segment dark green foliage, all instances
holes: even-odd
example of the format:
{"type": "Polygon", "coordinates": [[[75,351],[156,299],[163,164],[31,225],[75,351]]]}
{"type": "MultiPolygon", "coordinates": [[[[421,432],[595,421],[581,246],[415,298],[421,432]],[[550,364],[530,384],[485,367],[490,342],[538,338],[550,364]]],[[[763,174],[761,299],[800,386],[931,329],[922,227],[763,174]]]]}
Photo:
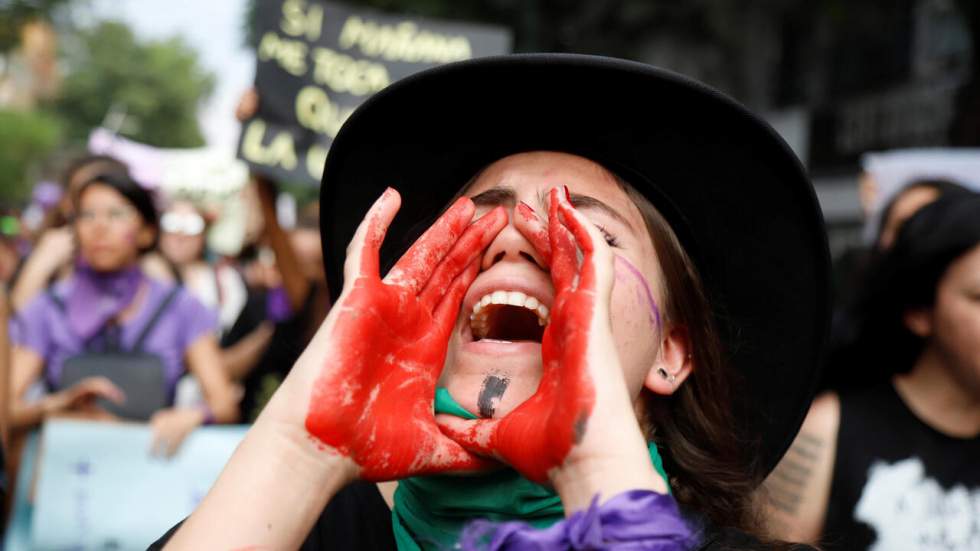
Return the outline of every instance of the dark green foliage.
{"type": "Polygon", "coordinates": [[[32,169],[49,155],[58,144],[60,131],[58,121],[52,117],[43,113],[0,110],[0,126],[3,130],[0,134],[0,207],[22,204],[30,195],[37,174],[32,173],[32,169]]]}
{"type": "Polygon", "coordinates": [[[116,22],[103,22],[92,28],[80,31],[73,46],[65,49],[68,73],[64,81],[60,97],[52,107],[66,122],[66,138],[71,142],[85,141],[91,129],[102,124],[110,110],[125,114],[118,133],[134,140],[160,147],[194,147],[204,144],[195,113],[201,101],[207,97],[214,85],[214,78],[197,63],[197,54],[181,40],[138,42],[126,25],[116,22]]]}

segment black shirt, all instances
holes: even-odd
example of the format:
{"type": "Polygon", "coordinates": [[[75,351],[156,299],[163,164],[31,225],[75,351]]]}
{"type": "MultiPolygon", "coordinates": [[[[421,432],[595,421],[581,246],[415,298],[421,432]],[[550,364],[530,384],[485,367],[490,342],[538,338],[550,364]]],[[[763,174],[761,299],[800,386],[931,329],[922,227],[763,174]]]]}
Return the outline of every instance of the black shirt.
{"type": "MultiPolygon", "coordinates": [[[[308,344],[321,319],[317,319],[319,307],[325,306],[317,302],[328,300],[325,295],[316,285],[312,285],[303,306],[288,318],[275,324],[273,334],[268,345],[253,368],[242,381],[244,392],[240,405],[240,419],[246,423],[253,423],[261,411],[285,378],[308,344]]],[[[259,292],[251,296],[245,310],[253,312],[252,316],[264,320],[266,316],[265,306],[267,293],[259,292]]],[[[259,325],[255,323],[248,331],[259,325]]],[[[325,307],[329,310],[329,302],[325,307]]]]}
{"type": "Polygon", "coordinates": [[[975,551],[980,549],[980,437],[961,439],[940,433],[923,422],[910,411],[890,383],[886,381],[869,389],[842,392],[840,396],[840,417],[835,464],[824,532],[825,549],[864,549],[946,551],[975,551]]]}

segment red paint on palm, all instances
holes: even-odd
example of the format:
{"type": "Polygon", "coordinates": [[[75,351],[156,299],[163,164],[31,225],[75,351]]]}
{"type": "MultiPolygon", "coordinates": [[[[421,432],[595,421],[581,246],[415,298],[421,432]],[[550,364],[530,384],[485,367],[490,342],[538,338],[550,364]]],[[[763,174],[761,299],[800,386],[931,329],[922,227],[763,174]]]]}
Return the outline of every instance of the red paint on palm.
{"type": "Polygon", "coordinates": [[[500,208],[469,225],[475,208],[469,198],[460,199],[412,246],[383,281],[378,274],[378,250],[399,202],[393,189],[382,196],[368,214],[360,247],[354,251],[346,278],[353,282],[335,307],[340,309],[326,347],[331,353],[315,383],[305,423],[309,433],[340,454],[350,457],[361,467],[360,477],[369,480],[384,480],[419,474],[479,467],[484,463],[441,433],[435,423],[432,407],[436,381],[444,363],[448,340],[457,317],[462,298],[478,271],[478,256],[506,223],[506,214],[500,208]],[[421,290],[436,279],[443,283],[440,292],[421,290]]]}
{"type": "Polygon", "coordinates": [[[592,329],[596,300],[593,242],[588,232],[574,216],[566,196],[553,189],[550,194],[549,223],[548,227],[552,277],[556,293],[551,312],[551,320],[543,335],[542,346],[543,375],[538,388],[534,395],[503,418],[468,422],[464,425],[455,421],[440,424],[442,429],[469,449],[501,458],[530,480],[540,483],[547,482],[549,470],[561,465],[574,445],[583,437],[595,400],[595,391],[587,363],[590,333],[592,329]],[[578,249],[584,254],[579,266],[578,249]]]}

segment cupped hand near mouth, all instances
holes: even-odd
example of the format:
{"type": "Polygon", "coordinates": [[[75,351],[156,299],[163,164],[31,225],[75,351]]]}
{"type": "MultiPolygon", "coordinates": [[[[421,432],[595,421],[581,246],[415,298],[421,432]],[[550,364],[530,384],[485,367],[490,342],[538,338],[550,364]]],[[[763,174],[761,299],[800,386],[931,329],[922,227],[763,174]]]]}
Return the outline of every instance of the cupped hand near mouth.
{"type": "Polygon", "coordinates": [[[469,420],[440,415],[437,420],[441,429],[468,450],[504,461],[533,482],[558,484],[563,472],[590,473],[599,465],[615,466],[620,455],[646,457],[645,446],[620,367],[611,329],[609,307],[614,277],[613,254],[596,227],[572,207],[567,196],[556,188],[550,192],[548,226],[544,225],[526,204],[517,206],[518,227],[549,265],[555,293],[550,322],[544,331],[541,348],[543,373],[537,392],[502,418],[469,420]]]}
{"type": "Polygon", "coordinates": [[[496,209],[470,224],[475,208],[470,198],[460,198],[405,254],[383,280],[379,274],[379,250],[388,227],[400,205],[400,196],[391,188],[378,199],[358,229],[350,245],[344,269],[345,287],[321,331],[327,334],[315,347],[327,356],[313,381],[304,428],[322,445],[354,462],[360,479],[385,480],[452,470],[472,470],[486,466],[489,462],[475,456],[442,433],[436,425],[432,405],[436,381],[444,363],[449,336],[456,321],[463,295],[477,274],[479,256],[508,220],[504,209],[496,209]]]}

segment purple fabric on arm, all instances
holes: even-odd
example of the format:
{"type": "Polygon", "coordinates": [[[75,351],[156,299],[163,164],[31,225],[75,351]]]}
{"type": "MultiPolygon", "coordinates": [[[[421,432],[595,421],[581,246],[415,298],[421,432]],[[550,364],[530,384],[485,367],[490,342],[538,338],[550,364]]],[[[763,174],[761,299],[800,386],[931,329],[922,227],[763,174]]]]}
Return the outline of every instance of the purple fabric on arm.
{"type": "Polygon", "coordinates": [[[682,518],[673,497],[648,490],[632,490],[615,496],[600,507],[596,496],[587,510],[576,512],[564,520],[548,528],[538,529],[520,521],[500,523],[482,520],[471,522],[464,530],[459,543],[463,550],[511,551],[573,549],[632,551],[681,551],[691,549],[696,543],[691,531],[682,518]]]}
{"type": "Polygon", "coordinates": [[[267,319],[275,323],[280,323],[290,318],[293,314],[292,308],[288,296],[284,287],[280,286],[269,290],[266,296],[266,301],[267,319]]]}
{"type": "MultiPolygon", "coordinates": [[[[45,363],[45,377],[50,385],[57,387],[60,380],[63,363],[67,358],[85,351],[85,342],[73,331],[61,309],[47,293],[41,293],[10,321],[10,336],[14,345],[30,349],[42,357],[45,363]]],[[[193,297],[185,289],[180,289],[145,340],[142,351],[162,357],[165,368],[169,394],[172,398],[175,385],[186,370],[184,358],[188,347],[203,335],[213,335],[217,325],[216,314],[193,297]]],[[[147,278],[148,289],[139,312],[121,326],[120,345],[126,349],[130,349],[172,286],[147,278]]],[[[54,292],[64,301],[71,289],[70,281],[56,285],[54,292]]]]}

